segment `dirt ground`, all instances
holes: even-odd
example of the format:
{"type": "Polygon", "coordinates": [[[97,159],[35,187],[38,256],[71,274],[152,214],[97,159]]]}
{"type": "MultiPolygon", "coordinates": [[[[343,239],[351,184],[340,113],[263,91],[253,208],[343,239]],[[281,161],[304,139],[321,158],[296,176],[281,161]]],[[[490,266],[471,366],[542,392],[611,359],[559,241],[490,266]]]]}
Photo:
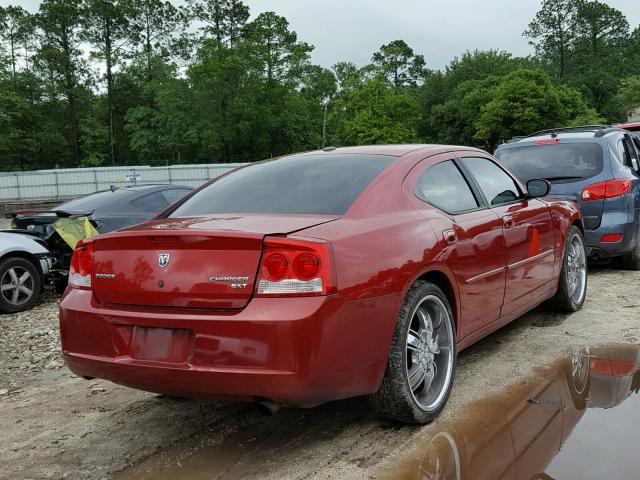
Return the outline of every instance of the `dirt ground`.
{"type": "MultiPolygon", "coordinates": [[[[32,312],[0,316],[0,452],[0,479],[146,479],[176,478],[187,479],[384,479],[384,471],[421,436],[438,426],[406,427],[373,417],[363,399],[336,402],[310,410],[285,409],[273,417],[264,417],[251,405],[173,399],[132,390],[102,381],[85,381],[74,376],[63,366],[60,356],[56,297],[48,296],[32,312]]],[[[609,343],[638,343],[640,338],[640,273],[601,267],[592,268],[588,296],[583,311],[570,315],[553,315],[539,308],[460,354],[456,384],[442,420],[447,421],[461,414],[465,405],[529,374],[534,368],[582,346],[609,343]]]]}

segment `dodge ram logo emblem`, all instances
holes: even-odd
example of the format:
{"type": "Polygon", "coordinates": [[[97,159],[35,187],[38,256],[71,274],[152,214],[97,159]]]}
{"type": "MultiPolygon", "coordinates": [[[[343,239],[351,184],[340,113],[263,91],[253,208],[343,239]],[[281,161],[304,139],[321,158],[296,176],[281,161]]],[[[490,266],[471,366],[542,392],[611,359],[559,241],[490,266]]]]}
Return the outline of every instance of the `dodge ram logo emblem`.
{"type": "Polygon", "coordinates": [[[160,253],[158,256],[158,263],[160,267],[167,267],[169,263],[170,258],[170,254],[166,253],[160,253]]]}

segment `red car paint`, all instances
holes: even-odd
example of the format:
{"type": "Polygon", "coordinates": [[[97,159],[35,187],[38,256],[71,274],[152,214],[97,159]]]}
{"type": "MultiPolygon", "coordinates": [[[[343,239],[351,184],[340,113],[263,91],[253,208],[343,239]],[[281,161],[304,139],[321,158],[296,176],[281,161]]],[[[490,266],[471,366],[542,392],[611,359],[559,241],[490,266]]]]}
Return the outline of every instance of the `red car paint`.
{"type": "Polygon", "coordinates": [[[458,349],[463,349],[554,295],[557,288],[566,232],[572,224],[582,226],[578,206],[572,202],[530,199],[449,216],[414,195],[416,179],[430,166],[459,156],[494,158],[479,150],[463,147],[405,145],[399,146],[344,148],[318,155],[374,154],[399,157],[370,182],[344,215],[298,215],[230,214],[199,217],[159,219],[122,231],[95,238],[90,288],[68,288],[59,307],[63,354],[70,369],[80,376],[103,378],[135,388],[173,395],[244,400],[268,399],[283,404],[305,406],[378,391],[383,376],[395,323],[406,292],[417,279],[427,279],[441,286],[450,299],[455,318],[458,349]],[[256,294],[264,240],[286,237],[322,249],[335,285],[320,295],[266,298],[256,294]],[[209,280],[212,257],[221,270],[234,275],[247,272],[245,294],[209,280]],[[160,252],[168,252],[172,258],[168,267],[158,266],[160,252]]]}

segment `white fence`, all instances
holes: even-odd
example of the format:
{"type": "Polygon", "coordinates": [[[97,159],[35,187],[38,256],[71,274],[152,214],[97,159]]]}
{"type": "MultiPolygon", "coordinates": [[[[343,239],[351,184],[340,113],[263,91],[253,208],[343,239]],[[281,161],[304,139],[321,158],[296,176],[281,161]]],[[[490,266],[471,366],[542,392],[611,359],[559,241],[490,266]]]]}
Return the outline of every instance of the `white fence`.
{"type": "Polygon", "coordinates": [[[163,167],[136,166],[132,167],[108,167],[47,170],[24,172],[0,173],[0,202],[17,201],[42,201],[67,199],[107,189],[114,185],[175,184],[195,187],[232,169],[244,165],[243,163],[229,163],[225,164],[182,165],[163,167]]]}

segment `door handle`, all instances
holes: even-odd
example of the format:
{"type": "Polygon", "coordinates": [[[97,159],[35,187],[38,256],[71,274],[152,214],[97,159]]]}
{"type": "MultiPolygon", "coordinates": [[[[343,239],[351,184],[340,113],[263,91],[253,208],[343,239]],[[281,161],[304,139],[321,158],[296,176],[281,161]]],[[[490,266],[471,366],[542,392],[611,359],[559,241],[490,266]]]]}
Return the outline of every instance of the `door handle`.
{"type": "Polygon", "coordinates": [[[510,229],[514,227],[515,226],[515,222],[512,216],[511,216],[508,215],[503,217],[504,224],[504,228],[506,229],[510,229]]]}
{"type": "Polygon", "coordinates": [[[454,230],[447,230],[443,231],[443,237],[446,243],[448,244],[452,244],[456,242],[457,240],[457,236],[454,230]]]}

